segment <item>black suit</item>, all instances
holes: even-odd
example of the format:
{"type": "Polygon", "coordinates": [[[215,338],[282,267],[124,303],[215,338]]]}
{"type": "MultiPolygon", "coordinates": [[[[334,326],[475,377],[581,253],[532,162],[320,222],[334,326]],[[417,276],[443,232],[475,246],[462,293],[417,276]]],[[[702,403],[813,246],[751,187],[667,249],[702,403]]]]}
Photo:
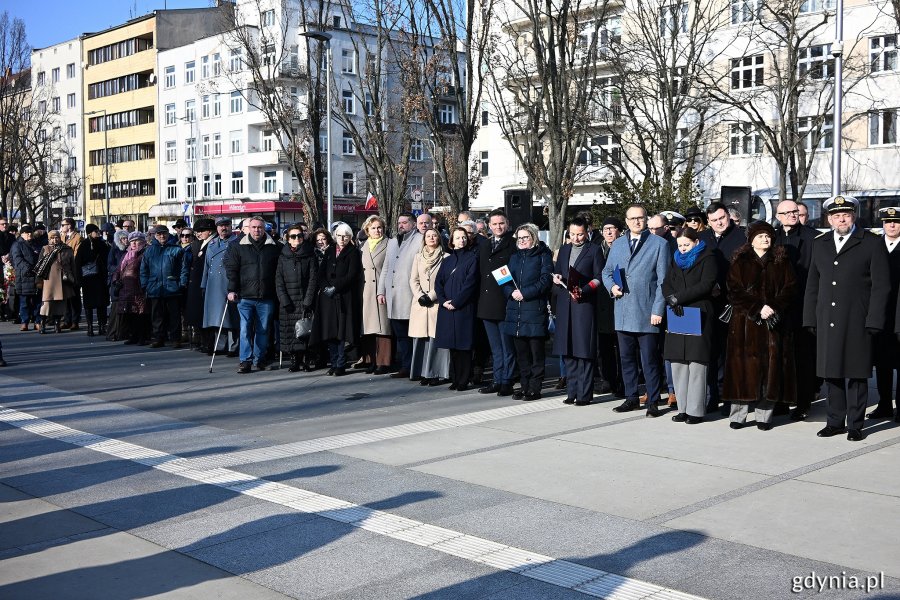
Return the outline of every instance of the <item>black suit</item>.
{"type": "Polygon", "coordinates": [[[890,289],[888,255],[881,237],[857,228],[848,234],[841,251],[837,252],[833,232],[826,232],[815,239],[804,301],[803,326],[817,329],[817,349],[816,372],[828,382],[828,426],[842,428],[846,420],[848,429],[862,429],[868,397],[867,380],[871,374],[873,363],[873,333],[882,331],[885,326],[890,289]]]}
{"type": "Polygon", "coordinates": [[[894,371],[900,369],[900,346],[894,332],[896,325],[896,310],[898,295],[900,288],[900,242],[897,242],[888,254],[888,258],[890,277],[890,285],[884,331],[876,336],[875,345],[875,367],[877,387],[879,398],[878,408],[879,412],[887,413],[892,410],[892,397],[896,399],[898,408],[900,408],[900,377],[898,375],[895,394],[893,382],[894,371]]]}

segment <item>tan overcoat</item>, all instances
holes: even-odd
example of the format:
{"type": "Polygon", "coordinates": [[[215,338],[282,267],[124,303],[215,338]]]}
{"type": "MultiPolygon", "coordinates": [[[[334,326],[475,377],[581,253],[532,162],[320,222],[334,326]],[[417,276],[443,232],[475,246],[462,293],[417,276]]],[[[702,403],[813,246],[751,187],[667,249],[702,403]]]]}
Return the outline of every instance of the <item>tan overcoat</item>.
{"type": "Polygon", "coordinates": [[[437,260],[430,270],[426,267],[421,251],[414,256],[412,270],[410,278],[410,286],[412,293],[409,326],[409,337],[414,338],[434,338],[436,333],[436,326],[438,311],[438,305],[436,301],[436,294],[434,290],[436,278],[442,261],[446,256],[446,252],[437,260]],[[423,294],[427,294],[435,302],[432,306],[427,308],[420,305],[418,300],[423,294]]]}
{"type": "Polygon", "coordinates": [[[364,241],[361,245],[361,257],[363,269],[362,319],[363,335],[391,335],[391,329],[387,314],[387,305],[377,303],[377,295],[378,281],[381,276],[386,256],[388,239],[384,237],[379,240],[374,249],[370,251],[368,241],[364,241]]]}

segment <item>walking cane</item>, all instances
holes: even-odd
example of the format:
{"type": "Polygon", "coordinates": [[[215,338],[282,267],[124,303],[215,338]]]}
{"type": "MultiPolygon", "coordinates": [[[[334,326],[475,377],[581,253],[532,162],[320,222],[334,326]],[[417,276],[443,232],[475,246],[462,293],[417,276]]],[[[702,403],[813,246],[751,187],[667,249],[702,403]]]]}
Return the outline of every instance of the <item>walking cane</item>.
{"type": "Polygon", "coordinates": [[[209,369],[209,373],[213,373],[213,365],[221,334],[227,312],[228,306],[228,300],[226,299],[225,305],[215,341],[213,349],[212,356],[209,369]]]}

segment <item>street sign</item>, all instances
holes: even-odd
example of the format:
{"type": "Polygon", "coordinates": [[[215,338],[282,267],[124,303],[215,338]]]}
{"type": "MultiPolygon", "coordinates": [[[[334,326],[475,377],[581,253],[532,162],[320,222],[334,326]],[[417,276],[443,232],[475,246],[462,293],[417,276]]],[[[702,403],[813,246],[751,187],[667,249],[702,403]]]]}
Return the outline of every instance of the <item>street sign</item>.
{"type": "Polygon", "coordinates": [[[77,229],[82,230],[84,229],[85,225],[85,221],[83,220],[78,220],[76,221],[77,227],[77,229]]]}
{"type": "Polygon", "coordinates": [[[414,201],[412,202],[411,203],[411,210],[414,211],[420,211],[420,213],[423,209],[422,202],[420,201],[414,201]]]}
{"type": "Polygon", "coordinates": [[[412,193],[412,200],[414,204],[417,203],[421,203],[423,196],[423,192],[419,189],[415,189],[412,193]]]}
{"type": "Polygon", "coordinates": [[[423,211],[420,209],[412,209],[412,211],[411,211],[414,216],[417,217],[421,215],[423,211]]]}

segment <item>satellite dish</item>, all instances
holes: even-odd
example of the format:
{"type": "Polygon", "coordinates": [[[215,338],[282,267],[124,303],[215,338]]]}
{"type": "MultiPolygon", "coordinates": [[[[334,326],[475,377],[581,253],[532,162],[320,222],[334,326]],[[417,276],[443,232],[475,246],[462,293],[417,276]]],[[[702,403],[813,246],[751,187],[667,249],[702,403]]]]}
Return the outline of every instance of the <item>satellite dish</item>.
{"type": "Polygon", "coordinates": [[[156,83],[156,77],[155,73],[151,73],[148,78],[149,83],[152,85],[156,83]]]}

